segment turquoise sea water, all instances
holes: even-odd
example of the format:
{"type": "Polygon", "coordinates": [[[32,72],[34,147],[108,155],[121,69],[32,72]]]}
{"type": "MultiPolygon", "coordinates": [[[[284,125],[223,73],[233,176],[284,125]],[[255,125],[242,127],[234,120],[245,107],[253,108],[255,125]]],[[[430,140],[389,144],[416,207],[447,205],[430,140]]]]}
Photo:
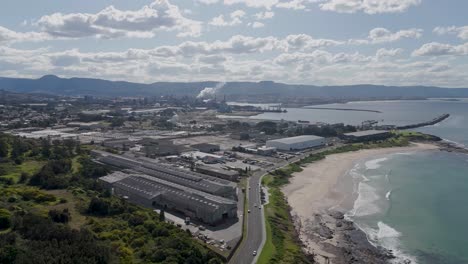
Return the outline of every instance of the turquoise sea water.
{"type": "Polygon", "coordinates": [[[468,198],[468,155],[429,151],[406,154],[397,154],[378,157],[360,163],[350,172],[350,176],[354,177],[356,182],[355,189],[359,194],[352,211],[348,213],[349,217],[357,223],[368,235],[372,242],[393,250],[398,257],[395,263],[401,263],[408,258],[413,263],[445,263],[449,264],[468,263],[468,198]]]}
{"type": "MultiPolygon", "coordinates": [[[[436,263],[457,264],[468,263],[468,155],[436,151],[423,151],[425,152],[405,153],[377,157],[358,163],[348,175],[355,179],[355,190],[358,196],[352,211],[348,212],[348,216],[358,224],[368,235],[370,241],[393,250],[398,257],[394,263],[402,263],[409,259],[412,263],[431,264],[436,263]]],[[[426,121],[445,113],[451,114],[450,118],[437,125],[416,129],[419,131],[429,133],[468,147],[468,99],[458,101],[431,100],[418,101],[358,102],[343,104],[325,105],[321,107],[351,108],[377,110],[383,113],[359,112],[346,112],[340,111],[291,108],[287,113],[267,113],[252,117],[279,120],[307,120],[315,122],[358,124],[366,120],[377,120],[384,124],[392,124],[401,125],[426,121]]]]}

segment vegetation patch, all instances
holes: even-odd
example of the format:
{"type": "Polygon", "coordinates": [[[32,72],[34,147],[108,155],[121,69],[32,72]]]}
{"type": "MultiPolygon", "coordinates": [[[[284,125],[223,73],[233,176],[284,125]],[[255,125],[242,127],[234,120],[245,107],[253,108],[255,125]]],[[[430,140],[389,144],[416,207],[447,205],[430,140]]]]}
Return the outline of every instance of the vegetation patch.
{"type": "Polygon", "coordinates": [[[279,169],[263,178],[263,184],[269,187],[269,204],[264,206],[265,212],[267,237],[265,245],[257,263],[313,263],[312,259],[304,254],[301,248],[301,244],[296,232],[290,213],[290,208],[284,195],[279,188],[288,183],[292,173],[302,171],[302,168],[297,164],[291,164],[281,169],[279,169]]]}
{"type": "Polygon", "coordinates": [[[4,172],[0,177],[0,186],[0,263],[162,263],[176,263],[211,264],[222,263],[219,256],[202,243],[193,239],[190,234],[174,225],[164,221],[164,216],[158,214],[152,210],[131,204],[124,200],[110,195],[109,191],[104,190],[97,181],[99,177],[109,173],[108,169],[93,162],[89,155],[90,147],[82,146],[71,140],[60,141],[36,140],[26,139],[0,133],[0,166],[4,172]]]}

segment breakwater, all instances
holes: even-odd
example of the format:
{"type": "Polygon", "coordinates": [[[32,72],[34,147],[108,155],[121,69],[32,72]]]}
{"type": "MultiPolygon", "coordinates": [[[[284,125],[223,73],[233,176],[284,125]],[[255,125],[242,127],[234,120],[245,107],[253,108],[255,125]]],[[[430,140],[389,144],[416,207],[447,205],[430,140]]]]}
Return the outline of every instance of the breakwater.
{"type": "Polygon", "coordinates": [[[309,109],[326,110],[346,111],[352,111],[365,112],[382,113],[381,111],[375,110],[363,109],[345,108],[337,108],[319,107],[305,107],[303,108],[309,109]]]}
{"type": "Polygon", "coordinates": [[[430,121],[414,124],[402,126],[399,126],[396,128],[402,130],[407,129],[412,129],[427,126],[434,125],[441,122],[451,116],[449,115],[451,114],[444,114],[430,121]]]}

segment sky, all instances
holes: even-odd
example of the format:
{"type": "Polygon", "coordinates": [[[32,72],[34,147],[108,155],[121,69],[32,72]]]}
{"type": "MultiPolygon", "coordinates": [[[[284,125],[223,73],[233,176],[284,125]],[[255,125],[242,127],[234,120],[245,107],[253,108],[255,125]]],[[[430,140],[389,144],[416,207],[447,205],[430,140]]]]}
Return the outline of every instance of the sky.
{"type": "Polygon", "coordinates": [[[468,1],[463,0],[130,0],[65,1],[61,0],[16,0],[2,2],[0,10],[0,76],[34,78],[49,74],[65,77],[81,77],[149,83],[161,81],[259,81],[266,80],[294,84],[331,85],[371,84],[392,85],[425,85],[447,87],[468,87],[468,1]]]}

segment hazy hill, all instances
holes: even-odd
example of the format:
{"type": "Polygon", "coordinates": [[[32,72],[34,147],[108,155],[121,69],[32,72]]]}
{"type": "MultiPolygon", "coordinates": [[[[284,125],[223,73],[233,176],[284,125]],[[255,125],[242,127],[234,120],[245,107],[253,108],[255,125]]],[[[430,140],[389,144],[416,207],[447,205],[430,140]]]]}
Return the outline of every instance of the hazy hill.
{"type": "MultiPolygon", "coordinates": [[[[197,96],[205,87],[215,87],[218,82],[158,82],[150,84],[135,83],[122,81],[111,81],[98,79],[80,78],[62,78],[52,75],[47,75],[38,79],[4,78],[0,78],[0,90],[29,93],[44,93],[56,95],[88,95],[109,97],[124,96],[139,96],[180,95],[197,96]]],[[[424,98],[435,97],[468,97],[468,88],[462,88],[455,89],[434,87],[418,86],[405,87],[399,86],[366,85],[336,86],[294,85],[266,81],[262,82],[228,82],[217,91],[220,95],[253,97],[265,95],[272,96],[331,98],[338,98],[343,99],[358,98],[362,99],[371,98],[411,98],[420,97],[424,98]]]]}

